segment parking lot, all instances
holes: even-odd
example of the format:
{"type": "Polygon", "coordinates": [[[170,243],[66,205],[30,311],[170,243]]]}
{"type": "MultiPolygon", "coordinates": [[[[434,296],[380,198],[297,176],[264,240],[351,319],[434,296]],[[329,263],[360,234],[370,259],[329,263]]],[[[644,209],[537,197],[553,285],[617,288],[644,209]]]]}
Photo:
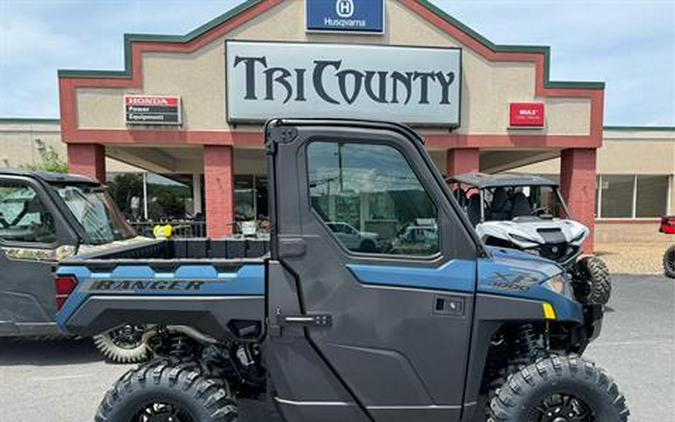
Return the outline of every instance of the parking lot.
{"type": "MultiPolygon", "coordinates": [[[[587,355],[601,364],[614,376],[627,397],[634,421],[671,421],[675,410],[675,353],[674,332],[675,322],[673,282],[662,277],[650,276],[616,276],[614,294],[600,339],[590,347],[587,355]]],[[[114,381],[131,366],[106,364],[88,340],[74,341],[68,340],[32,342],[0,340],[0,420],[33,422],[38,421],[71,422],[92,420],[96,408],[104,393],[114,381]]],[[[244,422],[270,420],[263,417],[250,415],[261,411],[249,406],[245,410],[244,422]]]]}

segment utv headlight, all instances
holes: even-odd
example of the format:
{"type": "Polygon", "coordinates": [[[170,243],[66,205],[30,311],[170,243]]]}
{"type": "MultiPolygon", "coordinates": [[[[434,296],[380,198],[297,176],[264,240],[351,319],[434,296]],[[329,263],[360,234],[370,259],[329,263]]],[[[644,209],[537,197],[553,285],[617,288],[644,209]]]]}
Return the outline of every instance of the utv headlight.
{"type": "Polygon", "coordinates": [[[571,239],[570,243],[573,243],[580,242],[586,237],[588,232],[585,230],[581,230],[581,232],[573,238],[571,239]]]}
{"type": "Polygon", "coordinates": [[[542,283],[541,285],[554,292],[561,295],[565,295],[565,286],[566,282],[562,275],[558,275],[553,277],[550,279],[542,283]]]}

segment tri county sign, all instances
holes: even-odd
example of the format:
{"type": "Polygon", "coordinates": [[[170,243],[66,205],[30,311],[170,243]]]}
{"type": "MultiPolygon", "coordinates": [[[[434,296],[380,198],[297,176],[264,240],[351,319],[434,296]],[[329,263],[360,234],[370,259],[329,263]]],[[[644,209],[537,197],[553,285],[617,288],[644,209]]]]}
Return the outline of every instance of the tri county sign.
{"type": "Polygon", "coordinates": [[[363,118],[397,121],[414,125],[457,127],[460,121],[461,50],[456,48],[403,47],[352,44],[290,43],[236,41],[226,41],[227,115],[229,122],[262,122],[275,117],[363,118]]]}

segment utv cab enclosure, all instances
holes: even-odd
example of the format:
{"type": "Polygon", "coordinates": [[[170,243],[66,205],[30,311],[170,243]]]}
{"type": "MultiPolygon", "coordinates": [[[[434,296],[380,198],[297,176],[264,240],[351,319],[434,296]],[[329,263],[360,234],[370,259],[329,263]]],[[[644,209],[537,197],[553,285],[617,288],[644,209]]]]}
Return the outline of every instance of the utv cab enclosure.
{"type": "Polygon", "coordinates": [[[129,241],[136,237],[135,232],[129,227],[100,184],[86,177],[66,174],[20,170],[0,169],[0,336],[38,336],[53,335],[58,333],[54,320],[58,304],[66,298],[60,297],[54,282],[53,267],[60,260],[74,255],[79,251],[95,249],[118,242],[129,241]]]}
{"type": "Polygon", "coordinates": [[[238,397],[268,398],[286,422],[385,422],[485,420],[487,412],[493,421],[625,421],[629,412],[615,384],[598,367],[578,356],[599,333],[602,311],[577,302],[557,263],[519,252],[488,248],[480,241],[423,147],[421,139],[407,127],[389,123],[360,121],[276,119],[265,126],[272,231],[270,255],[262,258],[92,259],[77,257],[61,264],[57,276],[73,279],[74,288],[57,319],[66,332],[86,335],[124,323],[153,324],[158,328],[151,342],[158,358],[126,374],[102,401],[96,417],[98,421],[236,421],[238,397]],[[368,248],[344,242],[333,230],[341,222],[362,233],[378,234],[368,248]],[[410,236],[410,226],[421,235],[410,236]]]}

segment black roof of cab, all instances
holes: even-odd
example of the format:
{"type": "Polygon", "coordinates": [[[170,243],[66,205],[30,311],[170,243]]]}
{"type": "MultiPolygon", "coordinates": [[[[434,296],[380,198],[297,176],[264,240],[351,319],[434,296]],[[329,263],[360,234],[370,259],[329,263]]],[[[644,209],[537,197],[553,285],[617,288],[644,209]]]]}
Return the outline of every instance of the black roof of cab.
{"type": "Polygon", "coordinates": [[[85,176],[72,174],[51,172],[27,170],[28,169],[14,169],[0,168],[0,175],[8,175],[30,177],[37,178],[47,183],[63,183],[100,185],[100,183],[92,179],[85,176]]]}
{"type": "Polygon", "coordinates": [[[543,177],[528,174],[510,173],[495,174],[495,175],[477,172],[473,173],[467,173],[447,178],[446,180],[451,183],[460,183],[477,187],[478,189],[497,187],[524,186],[558,186],[558,184],[550,180],[543,177]]]}

